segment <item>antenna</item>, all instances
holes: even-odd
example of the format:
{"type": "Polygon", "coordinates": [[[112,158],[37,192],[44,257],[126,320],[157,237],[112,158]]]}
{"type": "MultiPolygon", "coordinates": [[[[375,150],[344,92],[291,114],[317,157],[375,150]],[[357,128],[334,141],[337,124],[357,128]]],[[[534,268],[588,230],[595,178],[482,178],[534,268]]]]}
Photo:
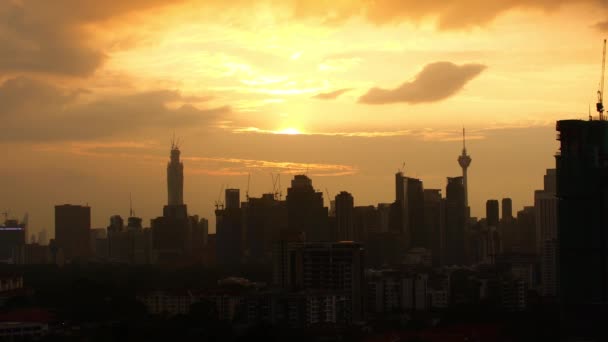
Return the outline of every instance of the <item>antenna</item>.
{"type": "Polygon", "coordinates": [[[592,121],[592,117],[590,109],[590,103],[588,106],[588,111],[589,121],[592,121]]]}
{"type": "Polygon", "coordinates": [[[602,67],[600,82],[600,85],[597,93],[598,97],[598,101],[596,105],[596,108],[599,114],[599,120],[603,120],[603,116],[604,108],[603,102],[604,82],[605,67],[606,51],[606,39],[604,39],[603,46],[602,67]]]}
{"type": "Polygon", "coordinates": [[[133,217],[134,215],[132,201],[132,196],[130,191],[129,196],[129,202],[130,206],[129,213],[130,217],[133,217]]]}
{"type": "Polygon", "coordinates": [[[463,151],[467,152],[466,151],[466,139],[465,130],[464,126],[462,131],[463,141],[463,151]]]}

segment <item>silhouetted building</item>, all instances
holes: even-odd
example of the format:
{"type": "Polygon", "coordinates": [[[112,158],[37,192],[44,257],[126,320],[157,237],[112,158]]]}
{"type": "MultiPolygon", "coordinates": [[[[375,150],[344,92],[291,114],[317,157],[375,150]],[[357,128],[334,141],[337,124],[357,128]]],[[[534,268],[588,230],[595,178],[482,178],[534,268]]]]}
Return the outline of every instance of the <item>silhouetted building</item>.
{"type": "Polygon", "coordinates": [[[352,195],[348,192],[342,191],[335,197],[336,215],[337,241],[354,241],[354,200],[352,195]]]}
{"type": "Polygon", "coordinates": [[[558,139],[560,143],[560,150],[556,157],[558,210],[559,299],[564,313],[565,323],[577,322],[587,325],[599,324],[608,307],[608,221],[608,121],[561,120],[557,122],[558,139]]]}
{"type": "Polygon", "coordinates": [[[191,251],[191,241],[192,229],[190,217],[188,216],[187,207],[183,201],[183,165],[180,159],[180,151],[176,143],[172,143],[171,150],[170,161],[167,167],[168,191],[168,205],[164,206],[163,211],[163,216],[151,220],[151,263],[171,264],[191,262],[188,258],[191,251]]]}
{"type": "Polygon", "coordinates": [[[49,241],[48,235],[48,231],[45,229],[43,229],[38,232],[38,237],[37,242],[41,245],[48,245],[49,241]]]}
{"type": "Polygon", "coordinates": [[[296,258],[289,253],[295,246],[304,243],[306,240],[304,232],[297,232],[289,230],[281,230],[279,239],[273,243],[273,253],[272,257],[273,263],[273,283],[281,289],[294,289],[296,280],[295,277],[296,258]]]}
{"type": "Polygon", "coordinates": [[[379,225],[379,214],[376,208],[370,205],[371,206],[360,206],[354,207],[354,222],[353,241],[366,243],[369,233],[376,233],[381,231],[379,225]]]}
{"type": "Polygon", "coordinates": [[[263,263],[268,264],[272,258],[273,243],[280,240],[280,231],[287,229],[287,205],[285,201],[281,201],[276,199],[274,194],[268,193],[259,198],[248,198],[247,202],[243,203],[243,209],[245,232],[245,253],[246,261],[250,263],[263,263]]]}
{"type": "Polygon", "coordinates": [[[10,263],[14,263],[13,256],[13,249],[21,247],[26,244],[26,227],[24,223],[20,223],[16,220],[6,220],[4,225],[0,226],[0,262],[10,263]]]}
{"type": "Polygon", "coordinates": [[[184,183],[183,168],[183,164],[180,160],[180,152],[178,144],[174,141],[171,145],[170,161],[167,166],[168,205],[171,206],[178,206],[184,204],[183,197],[183,187],[184,183]]]}
{"type": "Polygon", "coordinates": [[[361,244],[350,242],[340,242],[338,243],[308,243],[292,245],[289,253],[291,262],[295,266],[290,269],[290,277],[294,280],[291,284],[293,291],[327,291],[347,296],[349,302],[350,322],[362,321],[364,314],[363,300],[364,276],[364,250],[361,244]]]}
{"type": "Polygon", "coordinates": [[[226,189],[225,192],[225,207],[228,209],[240,208],[240,190],[238,189],[226,189]]]}
{"type": "Polygon", "coordinates": [[[329,241],[331,238],[328,226],[328,209],[323,206],[323,194],[314,190],[311,179],[304,175],[296,175],[292,181],[286,197],[288,213],[288,228],[294,232],[305,232],[307,241],[329,241]]]}
{"type": "Polygon", "coordinates": [[[51,251],[48,245],[41,245],[37,243],[31,244],[25,244],[14,248],[13,253],[13,260],[15,264],[20,265],[39,265],[48,264],[52,263],[51,251]]]}
{"type": "Polygon", "coordinates": [[[502,217],[501,217],[503,220],[508,219],[513,219],[512,202],[511,198],[503,198],[502,201],[502,217]]]}
{"type": "Polygon", "coordinates": [[[518,211],[516,220],[509,222],[504,222],[502,227],[502,252],[507,254],[512,253],[536,254],[536,232],[535,211],[534,207],[526,206],[520,211],[518,211]]]}
{"type": "MultiPolygon", "coordinates": [[[[241,263],[243,255],[243,242],[245,237],[243,227],[243,212],[238,204],[236,207],[232,202],[231,207],[219,208],[215,211],[216,217],[216,259],[218,264],[232,265],[241,263]]],[[[238,193],[238,189],[230,189],[231,191],[226,191],[226,203],[228,200],[228,195],[234,203],[235,194],[238,193]]]]}
{"type": "Polygon", "coordinates": [[[208,242],[208,220],[204,218],[200,218],[196,215],[191,217],[192,225],[192,256],[194,260],[200,263],[204,262],[205,258],[205,249],[208,242]]]}
{"type": "Polygon", "coordinates": [[[64,204],[55,206],[55,240],[57,248],[61,249],[66,260],[87,259],[90,255],[90,241],[91,219],[91,212],[90,207],[86,206],[64,204]]]}
{"type": "Polygon", "coordinates": [[[390,223],[390,230],[401,234],[405,243],[405,248],[418,247],[429,247],[428,235],[424,228],[424,197],[422,180],[417,179],[404,176],[402,172],[398,172],[395,176],[396,188],[396,202],[391,206],[390,223]]]}
{"type": "Polygon", "coordinates": [[[128,218],[128,222],[125,228],[123,224],[123,220],[120,216],[116,215],[110,219],[110,225],[107,230],[108,255],[108,259],[114,262],[133,264],[147,264],[151,262],[151,251],[150,230],[143,228],[141,218],[132,216],[128,218]]]}
{"type": "Polygon", "coordinates": [[[540,257],[540,268],[542,292],[543,296],[553,297],[557,296],[557,230],[558,208],[558,200],[556,196],[555,189],[556,178],[555,169],[548,169],[544,179],[545,189],[535,191],[535,216],[536,222],[535,226],[537,243],[536,252],[540,257]]]}
{"type": "Polygon", "coordinates": [[[497,227],[499,222],[499,204],[498,200],[487,200],[486,205],[486,221],[488,226],[490,226],[497,227]]]}
{"type": "Polygon", "coordinates": [[[447,181],[445,205],[445,237],[444,260],[444,264],[451,265],[462,265],[467,263],[466,228],[466,212],[467,208],[465,202],[465,191],[462,177],[448,177],[447,181]]]}
{"type": "Polygon", "coordinates": [[[436,267],[441,265],[442,255],[444,244],[444,226],[445,222],[444,217],[444,204],[440,189],[424,189],[424,230],[428,236],[429,245],[428,246],[432,254],[432,264],[436,267]]]}

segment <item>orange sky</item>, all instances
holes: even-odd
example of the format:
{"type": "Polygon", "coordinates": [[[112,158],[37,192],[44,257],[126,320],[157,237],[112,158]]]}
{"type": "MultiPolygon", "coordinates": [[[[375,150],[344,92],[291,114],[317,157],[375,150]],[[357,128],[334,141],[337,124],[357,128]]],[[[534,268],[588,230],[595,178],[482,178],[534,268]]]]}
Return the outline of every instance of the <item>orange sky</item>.
{"type": "Polygon", "coordinates": [[[470,134],[468,150],[472,157],[469,192],[473,215],[483,216],[486,199],[512,196],[516,210],[532,203],[533,190],[541,186],[544,169],[554,166],[556,118],[586,118],[589,104],[593,105],[600,74],[601,42],[608,24],[599,20],[608,9],[601,1],[570,1],[482,0],[404,1],[377,0],[329,1],[279,0],[257,1],[152,1],[10,0],[0,2],[0,115],[4,129],[0,143],[6,151],[0,177],[5,194],[0,201],[0,208],[20,217],[28,211],[33,231],[43,228],[53,231],[53,205],[62,203],[89,204],[93,209],[93,227],[106,227],[110,214],[128,215],[129,192],[134,199],[136,212],[146,220],[161,214],[166,199],[165,170],[172,132],[182,137],[186,179],[185,198],[191,213],[211,218],[221,185],[244,188],[251,173],[250,196],[257,196],[272,189],[271,173],[282,173],[283,189],[289,184],[291,174],[308,171],[316,188],[334,195],[344,189],[354,194],[356,206],[393,201],[393,174],[405,162],[405,174],[423,179],[426,188],[445,188],[445,177],[460,174],[456,159],[461,150],[460,131],[465,125],[470,134]]]}

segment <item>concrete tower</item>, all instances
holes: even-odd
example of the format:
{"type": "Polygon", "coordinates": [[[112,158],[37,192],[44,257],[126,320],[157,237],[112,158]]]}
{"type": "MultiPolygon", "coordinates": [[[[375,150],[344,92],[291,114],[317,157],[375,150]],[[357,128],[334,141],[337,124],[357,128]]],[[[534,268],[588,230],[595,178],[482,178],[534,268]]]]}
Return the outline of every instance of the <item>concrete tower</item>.
{"type": "Polygon", "coordinates": [[[458,162],[462,169],[463,175],[464,191],[465,203],[465,207],[468,207],[468,187],[467,170],[471,163],[472,159],[467,153],[466,148],[465,130],[463,127],[463,147],[462,154],[458,158],[458,162]]]}
{"type": "Polygon", "coordinates": [[[180,151],[178,142],[172,140],[170,161],[167,167],[167,175],[168,197],[168,206],[174,206],[183,205],[183,179],[184,181],[183,172],[183,164],[180,160],[180,151]]]}

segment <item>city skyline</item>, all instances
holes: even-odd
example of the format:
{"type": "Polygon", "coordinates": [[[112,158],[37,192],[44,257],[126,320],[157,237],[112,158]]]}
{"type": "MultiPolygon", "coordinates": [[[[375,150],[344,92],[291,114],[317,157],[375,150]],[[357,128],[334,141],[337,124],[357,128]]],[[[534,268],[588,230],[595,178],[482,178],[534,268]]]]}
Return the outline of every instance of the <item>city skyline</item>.
{"type": "Polygon", "coordinates": [[[1,186],[14,196],[0,202],[0,207],[18,217],[29,211],[32,229],[52,229],[52,205],[66,203],[91,204],[93,227],[104,227],[110,215],[128,213],[128,194],[132,192],[135,212],[146,219],[156,217],[167,196],[161,189],[166,152],[172,132],[183,138],[185,177],[184,197],[192,210],[210,219],[222,184],[246,190],[249,173],[251,195],[272,191],[271,173],[295,174],[308,170],[319,189],[336,194],[345,189],[353,194],[356,204],[390,202],[392,175],[405,161],[406,175],[422,179],[428,187],[443,188],[445,179],[462,173],[454,161],[460,152],[460,129],[467,127],[467,148],[475,160],[468,172],[471,214],[481,218],[487,198],[512,197],[516,209],[531,203],[544,170],[553,166],[557,143],[554,138],[554,121],[563,118],[586,118],[588,104],[593,105],[600,67],[600,46],[606,27],[596,18],[606,7],[594,1],[554,3],[508,2],[489,9],[472,1],[463,7],[432,1],[412,11],[409,1],[399,5],[382,2],[341,3],[250,1],[233,5],[186,0],[95,4],[58,1],[51,8],[27,0],[4,2],[0,7],[2,40],[8,52],[0,65],[0,96],[5,128],[1,143],[9,152],[3,161],[12,167],[0,169],[1,186]],[[495,180],[511,177],[519,181],[514,185],[495,180]],[[464,7],[480,8],[476,15],[463,12],[464,7]]]}
{"type": "MultiPolygon", "coordinates": [[[[174,137],[171,141],[169,162],[166,168],[165,183],[157,185],[162,189],[164,201],[161,205],[172,204],[189,204],[187,196],[183,200],[183,193],[193,189],[187,188],[188,179],[184,179],[184,171],[188,176],[188,167],[180,161],[180,156],[182,152],[174,137]]],[[[144,225],[149,226],[149,221],[159,214],[162,210],[148,208],[143,212],[149,212],[150,217],[142,215],[140,210],[133,210],[133,194],[129,191],[125,209],[123,207],[120,212],[105,213],[96,215],[98,217],[91,215],[92,227],[104,227],[108,224],[109,220],[112,215],[137,216],[144,219],[144,225]]],[[[426,183],[424,175],[413,175],[405,172],[404,176],[409,177],[417,177],[425,183],[425,188],[429,189],[434,188],[440,189],[444,197],[446,194],[446,179],[450,177],[463,176],[463,169],[460,163],[462,156],[468,157],[466,147],[463,147],[462,152],[453,163],[458,163],[458,168],[462,171],[444,177],[443,183],[440,175],[436,180],[426,183]]],[[[296,171],[281,174],[284,184],[282,188],[278,188],[278,183],[275,191],[282,194],[284,200],[287,193],[288,184],[295,175],[304,174],[310,176],[318,183],[322,176],[309,175],[306,169],[301,172],[296,171]]],[[[240,189],[244,193],[249,190],[247,187],[251,180],[251,173],[247,173],[245,181],[244,179],[245,184],[241,186],[235,186],[229,183],[219,185],[219,191],[230,188],[240,189]]],[[[315,184],[315,190],[319,191],[323,193],[323,203],[325,207],[330,208],[330,201],[334,200],[334,196],[328,197],[329,193],[327,187],[323,188],[315,184]]],[[[356,194],[354,197],[356,206],[374,205],[375,206],[382,203],[391,203],[394,199],[394,193],[383,201],[368,202],[357,201],[356,194]]],[[[471,208],[471,216],[479,218],[484,218],[486,209],[485,200],[479,208],[471,208]]],[[[202,215],[209,220],[213,227],[215,223],[215,218],[213,214],[205,217],[205,213],[213,210],[208,208],[198,208],[194,212],[202,215]]],[[[91,207],[91,213],[95,213],[95,206],[88,202],[82,203],[58,202],[50,206],[67,204],[84,205],[91,207]]],[[[270,189],[267,191],[263,190],[259,193],[252,192],[247,195],[251,197],[260,197],[265,194],[274,192],[270,189]]],[[[40,226],[29,226],[28,231],[34,235],[41,231],[40,226]]],[[[526,197],[533,198],[531,202],[522,203],[521,208],[534,203],[534,190],[526,197]]],[[[487,198],[499,198],[510,197],[509,193],[491,196],[487,198]]],[[[20,214],[8,210],[6,213],[10,217],[16,217],[20,214]]],[[[47,231],[53,231],[53,225],[41,228],[47,231]]],[[[343,191],[351,192],[349,188],[337,190],[336,195],[343,191]]],[[[387,174],[386,178],[392,182],[392,174],[387,174]]],[[[465,183],[465,199],[468,191],[465,183]]],[[[406,162],[401,167],[407,169],[406,162]]],[[[222,192],[220,202],[223,202],[223,194],[222,192]]],[[[217,204],[217,198],[211,207],[217,204]]],[[[32,211],[26,211],[29,217],[32,211]]],[[[386,192],[385,188],[378,192],[386,192]]],[[[515,212],[521,207],[516,206],[515,212]]],[[[187,160],[190,158],[186,157],[181,160],[187,160]]],[[[542,180],[537,182],[542,185],[542,180]]],[[[387,190],[391,193],[391,188],[387,190]]],[[[209,231],[214,232],[214,228],[209,231]]]]}

